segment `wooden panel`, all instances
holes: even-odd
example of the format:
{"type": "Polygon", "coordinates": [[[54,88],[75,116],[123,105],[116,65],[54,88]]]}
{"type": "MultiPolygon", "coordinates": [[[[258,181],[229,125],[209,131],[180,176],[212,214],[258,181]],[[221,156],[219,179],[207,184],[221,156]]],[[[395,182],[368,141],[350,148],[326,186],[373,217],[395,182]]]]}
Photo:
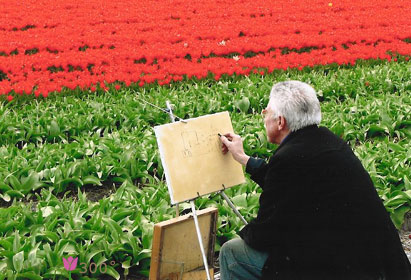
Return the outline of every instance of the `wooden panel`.
{"type": "Polygon", "coordinates": [[[197,198],[197,197],[219,191],[245,182],[245,178],[241,164],[234,160],[230,152],[224,155],[221,153],[221,141],[218,134],[233,132],[231,121],[228,112],[223,112],[210,115],[208,115],[173,123],[158,126],[154,127],[159,148],[161,159],[172,204],[197,198]]]}
{"type": "MultiPolygon", "coordinates": [[[[197,275],[195,279],[202,279],[200,275],[205,274],[203,261],[192,214],[189,214],[159,223],[154,226],[152,253],[150,272],[150,280],[159,280],[172,279],[173,275],[184,275],[192,271],[192,276],[197,275]],[[202,268],[202,272],[194,272],[202,268]]],[[[217,208],[208,208],[197,211],[203,243],[208,260],[209,267],[213,267],[217,214],[217,208]]]]}
{"type": "MultiPolygon", "coordinates": [[[[188,272],[184,274],[183,275],[182,280],[207,280],[206,270],[201,270],[199,271],[188,272]]],[[[209,269],[211,279],[214,279],[214,269],[213,268],[209,269]]]]}
{"type": "MultiPolygon", "coordinates": [[[[207,278],[206,271],[204,270],[201,270],[197,271],[187,272],[183,274],[175,273],[170,274],[167,280],[206,280],[207,278]]],[[[211,279],[214,279],[214,270],[213,268],[209,269],[211,279]]]]}

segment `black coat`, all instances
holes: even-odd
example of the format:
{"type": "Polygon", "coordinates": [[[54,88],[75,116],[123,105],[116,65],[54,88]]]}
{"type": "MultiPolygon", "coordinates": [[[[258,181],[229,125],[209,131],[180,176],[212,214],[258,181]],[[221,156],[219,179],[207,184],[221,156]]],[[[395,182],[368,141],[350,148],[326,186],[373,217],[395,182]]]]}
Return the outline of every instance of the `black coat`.
{"type": "Polygon", "coordinates": [[[254,181],[262,188],[258,216],[239,232],[244,241],[255,249],[270,252],[269,256],[263,269],[263,279],[411,279],[411,266],[403,249],[397,232],[373,185],[369,175],[347,144],[326,128],[313,125],[289,134],[277,149],[267,164],[263,160],[250,158],[246,170],[254,181]]]}

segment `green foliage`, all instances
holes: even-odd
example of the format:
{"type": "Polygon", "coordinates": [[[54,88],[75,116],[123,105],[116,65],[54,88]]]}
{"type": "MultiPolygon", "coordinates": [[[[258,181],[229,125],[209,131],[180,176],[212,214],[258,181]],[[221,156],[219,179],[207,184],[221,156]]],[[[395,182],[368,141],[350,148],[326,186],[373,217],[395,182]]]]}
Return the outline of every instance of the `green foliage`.
{"type": "MultiPolygon", "coordinates": [[[[84,193],[78,192],[77,202],[70,198],[61,200],[44,188],[37,197],[39,202],[35,205],[29,204],[15,203],[8,208],[0,209],[0,231],[2,235],[0,241],[0,274],[9,275],[14,279],[25,277],[29,279],[39,279],[40,274],[46,279],[50,279],[57,275],[68,277],[68,273],[63,266],[62,257],[80,257],[78,262],[88,264],[92,262],[98,265],[104,262],[108,264],[107,273],[115,278],[121,269],[127,269],[131,266],[143,267],[150,257],[153,228],[154,223],[171,218],[174,211],[169,205],[168,195],[164,185],[148,186],[143,191],[126,180],[112,197],[105,198],[96,203],[89,202],[84,193]]],[[[93,273],[82,273],[79,266],[71,275],[87,276],[99,279],[99,272],[93,273]]]]}
{"type": "MultiPolygon", "coordinates": [[[[383,202],[395,225],[400,228],[406,213],[410,211],[411,188],[409,175],[411,150],[409,142],[410,132],[410,78],[409,63],[400,59],[396,64],[383,61],[360,62],[354,67],[330,65],[299,70],[277,71],[265,76],[256,75],[224,77],[216,82],[212,77],[199,81],[195,79],[160,87],[152,85],[141,88],[137,86],[93,94],[77,90],[43,99],[36,99],[26,96],[7,102],[0,99],[0,199],[10,203],[10,208],[0,208],[0,279],[64,279],[69,276],[62,263],[62,256],[79,256],[79,262],[92,262],[99,264],[115,261],[116,265],[106,271],[113,278],[129,274],[130,268],[137,266],[143,275],[147,275],[154,223],[172,218],[174,211],[171,207],[152,126],[170,122],[168,115],[144,103],[141,98],[164,108],[167,100],[176,105],[174,113],[182,118],[190,118],[222,111],[229,111],[235,131],[243,137],[245,151],[250,155],[267,158],[276,147],[267,142],[260,112],[267,104],[271,87],[275,82],[293,79],[307,82],[314,86],[319,93],[323,115],[322,125],[326,126],[349,143],[369,173],[383,202]],[[76,199],[59,199],[55,196],[74,189],[93,187],[113,183],[121,185],[114,194],[95,203],[88,201],[86,195],[79,191],[76,199]],[[38,202],[25,204],[17,201],[32,199],[38,202]]],[[[197,208],[216,207],[219,211],[216,251],[227,240],[235,237],[243,224],[220,196],[209,195],[196,200],[197,208]]],[[[246,184],[225,190],[247,221],[257,215],[260,189],[248,178],[246,184]]],[[[78,267],[72,275],[99,279],[100,274],[81,274],[78,267]]],[[[188,203],[180,203],[180,212],[191,208],[188,203]]]]}
{"type": "Polygon", "coordinates": [[[367,142],[356,147],[354,151],[361,160],[366,170],[370,173],[379,195],[383,201],[385,206],[397,228],[400,228],[403,222],[405,213],[410,211],[411,203],[411,187],[409,175],[411,152],[411,143],[405,138],[396,142],[391,142],[386,138],[382,141],[367,142]]]}

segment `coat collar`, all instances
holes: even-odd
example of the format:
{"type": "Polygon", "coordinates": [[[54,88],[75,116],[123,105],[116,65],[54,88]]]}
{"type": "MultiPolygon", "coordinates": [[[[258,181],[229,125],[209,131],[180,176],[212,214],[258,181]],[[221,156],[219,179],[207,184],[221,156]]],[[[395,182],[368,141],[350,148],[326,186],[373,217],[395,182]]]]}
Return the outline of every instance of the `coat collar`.
{"type": "Polygon", "coordinates": [[[276,152],[280,149],[287,143],[292,139],[298,136],[299,135],[304,134],[304,132],[314,129],[318,128],[318,125],[314,124],[315,125],[310,125],[300,129],[296,131],[291,132],[285,137],[276,150],[276,152]]]}

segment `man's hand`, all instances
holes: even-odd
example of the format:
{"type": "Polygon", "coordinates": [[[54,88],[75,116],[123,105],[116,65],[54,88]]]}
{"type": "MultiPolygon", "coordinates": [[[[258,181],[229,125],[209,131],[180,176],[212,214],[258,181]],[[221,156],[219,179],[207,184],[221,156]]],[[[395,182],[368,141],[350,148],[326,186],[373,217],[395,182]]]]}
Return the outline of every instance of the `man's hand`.
{"type": "Polygon", "coordinates": [[[223,144],[222,146],[222,150],[223,154],[227,154],[228,151],[230,151],[234,159],[243,165],[246,165],[249,158],[250,157],[245,154],[243,147],[243,143],[241,138],[239,135],[232,133],[226,133],[228,134],[221,135],[220,138],[223,144]]]}

